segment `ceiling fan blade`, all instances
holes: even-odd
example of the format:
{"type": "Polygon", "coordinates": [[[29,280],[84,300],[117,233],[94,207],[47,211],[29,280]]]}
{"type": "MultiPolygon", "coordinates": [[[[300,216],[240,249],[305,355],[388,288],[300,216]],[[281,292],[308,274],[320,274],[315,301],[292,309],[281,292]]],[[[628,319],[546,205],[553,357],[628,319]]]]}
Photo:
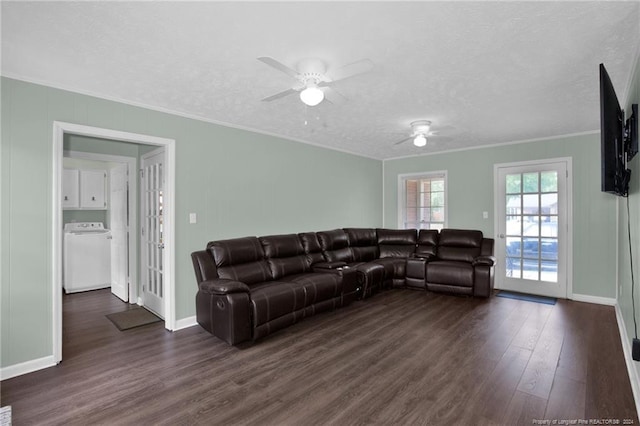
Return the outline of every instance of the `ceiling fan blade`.
{"type": "Polygon", "coordinates": [[[258,60],[284,73],[292,77],[298,79],[299,73],[278,61],[270,57],[259,57],[258,60]]]}
{"type": "Polygon", "coordinates": [[[327,75],[332,81],[330,82],[334,82],[348,78],[356,75],[365,73],[370,71],[375,67],[372,61],[368,59],[363,59],[358,61],[348,64],[337,69],[333,71],[329,71],[327,75]]]}
{"type": "Polygon", "coordinates": [[[406,138],[395,143],[393,144],[395,145],[399,145],[403,143],[412,139],[413,139],[413,136],[406,138]]]}
{"type": "Polygon", "coordinates": [[[325,99],[329,102],[335,105],[339,105],[344,103],[348,101],[346,97],[336,90],[330,87],[324,87],[323,90],[325,95],[325,99]]]}
{"type": "Polygon", "coordinates": [[[297,90],[291,88],[284,91],[283,91],[262,99],[263,102],[268,102],[279,99],[294,93],[297,93],[297,90]]]}

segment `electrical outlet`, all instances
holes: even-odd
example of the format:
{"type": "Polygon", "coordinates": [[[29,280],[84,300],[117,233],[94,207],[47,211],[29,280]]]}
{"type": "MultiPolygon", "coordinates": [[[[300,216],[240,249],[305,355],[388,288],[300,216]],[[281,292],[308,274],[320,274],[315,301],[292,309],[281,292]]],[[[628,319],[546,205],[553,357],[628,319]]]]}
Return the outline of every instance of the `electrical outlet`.
{"type": "Polygon", "coordinates": [[[194,224],[197,223],[197,214],[195,213],[190,213],[189,216],[189,222],[190,224],[194,224]]]}
{"type": "Polygon", "coordinates": [[[482,213],[483,219],[488,219],[489,217],[488,211],[483,211],[483,215],[482,213]]]}

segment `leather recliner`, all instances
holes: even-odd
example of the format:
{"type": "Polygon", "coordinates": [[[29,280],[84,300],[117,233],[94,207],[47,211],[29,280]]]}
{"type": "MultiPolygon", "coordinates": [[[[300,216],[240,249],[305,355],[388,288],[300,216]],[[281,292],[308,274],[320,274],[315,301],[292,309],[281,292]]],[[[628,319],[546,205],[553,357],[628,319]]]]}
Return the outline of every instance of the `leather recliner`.
{"type": "Polygon", "coordinates": [[[320,260],[307,255],[297,234],[257,237],[249,237],[211,242],[205,251],[193,252],[192,257],[199,285],[196,301],[196,317],[199,324],[211,333],[233,345],[246,340],[257,339],[296,322],[303,318],[322,311],[331,310],[353,299],[344,296],[343,292],[352,293],[356,290],[356,274],[340,269],[313,272],[314,260],[320,260]]]}
{"type": "Polygon", "coordinates": [[[443,229],[437,237],[437,241],[435,245],[435,236],[427,231],[421,230],[416,255],[426,258],[426,286],[429,291],[444,291],[452,293],[489,297],[493,288],[495,259],[492,255],[494,239],[483,238],[482,232],[473,230],[443,229]]]}

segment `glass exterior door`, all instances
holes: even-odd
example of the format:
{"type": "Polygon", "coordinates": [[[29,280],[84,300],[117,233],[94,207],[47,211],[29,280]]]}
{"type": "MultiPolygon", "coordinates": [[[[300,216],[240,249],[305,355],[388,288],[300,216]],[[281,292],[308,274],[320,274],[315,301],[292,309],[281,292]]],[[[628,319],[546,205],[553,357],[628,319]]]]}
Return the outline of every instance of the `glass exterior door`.
{"type": "Polygon", "coordinates": [[[496,251],[499,256],[499,278],[500,288],[527,293],[559,297],[566,297],[566,263],[567,205],[566,192],[567,168],[565,163],[543,163],[534,165],[503,167],[498,167],[498,185],[499,209],[498,213],[499,229],[496,251]]]}

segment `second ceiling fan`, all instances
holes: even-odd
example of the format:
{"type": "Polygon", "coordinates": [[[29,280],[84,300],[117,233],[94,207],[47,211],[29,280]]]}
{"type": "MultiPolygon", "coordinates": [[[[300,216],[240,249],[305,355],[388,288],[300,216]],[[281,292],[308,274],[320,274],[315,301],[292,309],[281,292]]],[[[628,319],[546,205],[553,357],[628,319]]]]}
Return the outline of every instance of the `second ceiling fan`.
{"type": "Polygon", "coordinates": [[[304,59],[299,62],[295,70],[270,57],[259,57],[258,60],[288,75],[296,80],[294,85],[288,89],[262,99],[266,102],[273,101],[298,92],[302,102],[309,106],[316,106],[325,99],[332,103],[339,103],[347,99],[331,87],[335,82],[371,71],[373,64],[369,59],[363,59],[333,70],[328,70],[324,62],[315,58],[304,59]]]}

